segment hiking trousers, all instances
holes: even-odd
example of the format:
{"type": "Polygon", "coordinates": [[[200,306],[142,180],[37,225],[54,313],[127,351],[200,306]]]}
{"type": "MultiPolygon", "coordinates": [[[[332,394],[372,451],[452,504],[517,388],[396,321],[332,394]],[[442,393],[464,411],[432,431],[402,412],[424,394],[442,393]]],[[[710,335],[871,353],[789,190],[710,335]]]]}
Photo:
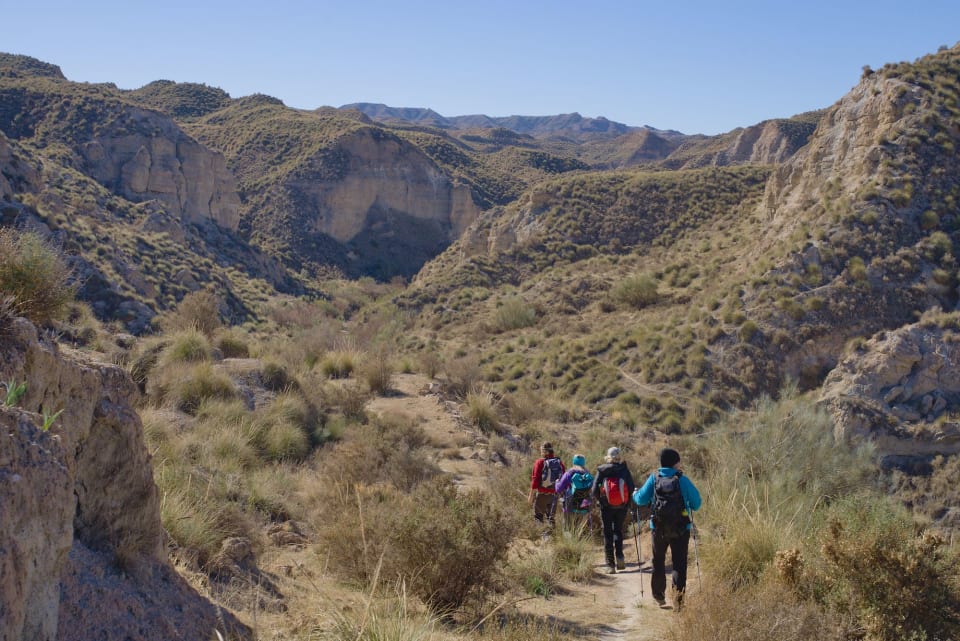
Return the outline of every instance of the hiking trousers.
{"type": "Polygon", "coordinates": [[[536,521],[541,522],[545,520],[552,526],[554,522],[554,515],[558,498],[555,493],[546,493],[538,491],[534,500],[534,517],[536,521]]]}
{"type": "Polygon", "coordinates": [[[670,549],[672,560],[672,583],[677,592],[682,594],[685,590],[688,558],[688,548],[690,536],[689,530],[674,538],[669,538],[659,535],[658,530],[652,529],[653,547],[653,572],[651,580],[651,590],[655,599],[664,599],[666,590],[665,562],[667,549],[670,549]]]}
{"type": "Polygon", "coordinates": [[[601,506],[601,518],[603,531],[605,558],[607,565],[614,566],[615,559],[623,559],[624,555],[623,548],[623,525],[628,511],[626,507],[620,508],[614,508],[606,506],[601,506]]]}

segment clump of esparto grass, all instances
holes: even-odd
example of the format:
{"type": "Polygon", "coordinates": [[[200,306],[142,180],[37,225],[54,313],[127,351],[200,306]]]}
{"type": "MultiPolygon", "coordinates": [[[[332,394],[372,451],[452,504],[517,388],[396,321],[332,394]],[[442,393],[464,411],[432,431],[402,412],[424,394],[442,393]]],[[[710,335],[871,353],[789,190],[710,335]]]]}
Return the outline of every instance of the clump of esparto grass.
{"type": "Polygon", "coordinates": [[[228,400],[236,397],[237,391],[231,379],[226,375],[215,370],[209,363],[174,363],[160,368],[148,382],[147,389],[148,395],[158,402],[168,402],[181,411],[192,414],[198,410],[202,402],[208,399],[217,399],[228,400]]]}
{"type": "Polygon", "coordinates": [[[11,298],[14,312],[38,324],[45,324],[62,317],[75,294],[74,288],[71,284],[72,273],[59,252],[35,232],[22,232],[8,228],[0,228],[0,294],[11,298]]]}
{"type": "Polygon", "coordinates": [[[368,387],[373,394],[384,395],[390,392],[393,384],[394,366],[392,356],[389,352],[382,350],[376,350],[369,355],[362,367],[362,375],[366,382],[368,387]]]}
{"type": "Polygon", "coordinates": [[[186,329],[170,336],[168,344],[164,350],[162,357],[164,363],[194,362],[209,361],[212,357],[212,349],[209,339],[200,331],[193,329],[186,329]]]}
{"type": "Polygon", "coordinates": [[[309,454],[312,443],[312,436],[318,422],[316,412],[298,393],[286,392],[278,395],[272,402],[257,413],[252,441],[265,459],[279,461],[301,461],[309,454]]]}
{"type": "Polygon", "coordinates": [[[610,294],[617,303],[635,309],[640,309],[656,303],[659,299],[658,284],[655,278],[649,274],[639,274],[625,278],[616,284],[610,294]]]}
{"type": "Polygon", "coordinates": [[[271,360],[267,360],[263,362],[260,371],[260,377],[263,384],[268,390],[279,392],[297,387],[297,382],[288,372],[287,368],[281,363],[271,360]]]}
{"type": "Polygon", "coordinates": [[[159,321],[161,328],[166,332],[178,332],[188,330],[197,330],[210,339],[222,325],[220,310],[222,302],[221,298],[209,290],[199,290],[185,295],[173,311],[166,314],[159,321]]]}
{"type": "Polygon", "coordinates": [[[501,331],[507,331],[529,327],[535,324],[537,320],[537,310],[520,296],[513,296],[508,298],[497,307],[495,315],[495,326],[501,331]]]}
{"type": "Polygon", "coordinates": [[[350,351],[340,351],[339,350],[329,352],[320,360],[320,370],[325,377],[335,379],[346,378],[350,376],[356,368],[357,364],[357,353],[350,351]]]}
{"type": "Polygon", "coordinates": [[[468,392],[465,401],[465,407],[464,414],[471,424],[477,427],[483,432],[495,432],[499,427],[499,421],[492,393],[468,392]]]}
{"type": "Polygon", "coordinates": [[[232,330],[218,333],[214,340],[214,346],[219,349],[224,358],[248,358],[250,355],[249,342],[237,332],[232,330]]]}

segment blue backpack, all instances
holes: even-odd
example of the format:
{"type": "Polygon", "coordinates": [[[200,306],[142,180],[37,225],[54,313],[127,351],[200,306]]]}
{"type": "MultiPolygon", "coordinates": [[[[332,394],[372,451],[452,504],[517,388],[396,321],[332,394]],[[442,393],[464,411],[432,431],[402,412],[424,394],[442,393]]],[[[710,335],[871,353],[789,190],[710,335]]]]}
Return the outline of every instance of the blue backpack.
{"type": "Polygon", "coordinates": [[[555,457],[545,458],[541,476],[541,480],[540,484],[541,488],[553,488],[560,479],[563,473],[563,469],[560,459],[555,457]]]}
{"type": "Polygon", "coordinates": [[[567,512],[580,513],[585,513],[589,511],[592,502],[591,497],[591,491],[594,479],[591,473],[586,471],[579,472],[573,472],[570,478],[571,482],[566,494],[564,504],[567,512]]]}

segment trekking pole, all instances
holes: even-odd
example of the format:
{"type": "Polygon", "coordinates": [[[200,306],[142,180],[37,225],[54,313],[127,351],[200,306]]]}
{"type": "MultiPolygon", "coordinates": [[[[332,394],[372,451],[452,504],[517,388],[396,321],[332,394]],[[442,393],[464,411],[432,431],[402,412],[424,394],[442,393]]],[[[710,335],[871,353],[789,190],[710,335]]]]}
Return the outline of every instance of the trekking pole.
{"type": "Polygon", "coordinates": [[[691,525],[691,535],[694,539],[695,555],[695,562],[697,571],[698,585],[698,590],[702,592],[702,586],[699,563],[698,542],[699,535],[692,517],[692,511],[687,511],[690,515],[691,525]]]}
{"type": "Polygon", "coordinates": [[[640,582],[640,593],[641,599],[644,595],[643,586],[642,563],[639,534],[640,524],[639,511],[635,511],[636,517],[634,520],[635,540],[638,559],[638,570],[640,582]]]}

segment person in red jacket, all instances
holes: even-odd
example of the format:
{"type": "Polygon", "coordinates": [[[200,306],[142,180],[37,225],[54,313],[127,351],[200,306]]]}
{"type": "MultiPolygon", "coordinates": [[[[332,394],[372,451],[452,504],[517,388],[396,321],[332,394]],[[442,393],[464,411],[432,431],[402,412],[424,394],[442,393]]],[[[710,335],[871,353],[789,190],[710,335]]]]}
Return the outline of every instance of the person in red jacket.
{"type": "Polygon", "coordinates": [[[556,484],[565,472],[565,468],[561,460],[555,456],[552,444],[548,442],[543,442],[540,449],[541,457],[536,460],[533,467],[531,478],[531,485],[528,500],[534,507],[534,519],[542,524],[545,520],[551,527],[554,523],[554,515],[557,501],[556,484]]]}

